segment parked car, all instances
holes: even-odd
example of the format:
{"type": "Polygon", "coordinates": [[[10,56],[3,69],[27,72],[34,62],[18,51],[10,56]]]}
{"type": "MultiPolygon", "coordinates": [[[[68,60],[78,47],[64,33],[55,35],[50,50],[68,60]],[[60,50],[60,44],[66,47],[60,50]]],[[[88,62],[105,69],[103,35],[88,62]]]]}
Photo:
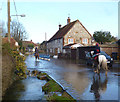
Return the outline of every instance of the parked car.
{"type": "MultiPolygon", "coordinates": [[[[101,51],[100,54],[105,56],[107,60],[107,65],[110,67],[112,67],[113,62],[113,58],[112,58],[107,54],[103,51],[101,51]]],[[[93,59],[92,57],[91,59],[90,52],[86,52],[86,63],[87,65],[91,65],[92,66],[94,62],[93,59]]]]}

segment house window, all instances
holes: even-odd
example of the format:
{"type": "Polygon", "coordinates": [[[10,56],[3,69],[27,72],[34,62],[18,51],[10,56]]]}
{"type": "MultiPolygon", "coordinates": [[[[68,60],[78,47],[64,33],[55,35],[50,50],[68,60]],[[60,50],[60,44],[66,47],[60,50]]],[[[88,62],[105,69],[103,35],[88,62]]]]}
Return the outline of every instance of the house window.
{"type": "Polygon", "coordinates": [[[58,53],[60,53],[60,48],[58,48],[58,53]]]}
{"type": "Polygon", "coordinates": [[[68,40],[68,44],[70,44],[74,43],[74,39],[73,38],[69,38],[68,40]]]}
{"type": "Polygon", "coordinates": [[[82,41],[83,44],[88,44],[88,39],[87,38],[83,38],[82,41]]]}
{"type": "Polygon", "coordinates": [[[59,42],[57,41],[59,40],[55,40],[55,43],[59,42]]]}
{"type": "Polygon", "coordinates": [[[52,53],[52,49],[50,49],[50,53],[52,53]]]}

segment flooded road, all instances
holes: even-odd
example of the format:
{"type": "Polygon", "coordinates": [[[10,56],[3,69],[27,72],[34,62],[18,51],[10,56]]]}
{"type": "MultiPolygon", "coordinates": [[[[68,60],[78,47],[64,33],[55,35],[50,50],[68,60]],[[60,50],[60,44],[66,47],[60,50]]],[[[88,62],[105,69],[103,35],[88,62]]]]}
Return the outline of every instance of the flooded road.
{"type": "Polygon", "coordinates": [[[15,101],[24,100],[31,100],[29,101],[33,100],[37,100],[41,101],[44,97],[44,92],[42,92],[42,86],[44,86],[46,82],[47,81],[40,80],[35,77],[29,77],[23,80],[21,80],[15,81],[6,93],[3,99],[3,102],[5,101],[5,102],[9,101],[7,102],[12,101],[10,102],[14,101],[17,102],[15,101]]]}
{"type": "Polygon", "coordinates": [[[69,60],[57,59],[52,59],[49,61],[42,60],[36,61],[35,62],[35,58],[31,55],[28,55],[25,62],[26,64],[28,69],[31,70],[35,69],[40,71],[44,71],[45,72],[62,85],[75,99],[80,100],[118,100],[119,97],[118,90],[120,86],[120,84],[118,84],[118,78],[120,77],[116,75],[119,74],[120,71],[113,66],[113,69],[108,71],[108,76],[106,77],[104,72],[105,71],[101,72],[100,76],[97,75],[93,73],[93,69],[88,66],[85,65],[84,62],[78,62],[69,60]]]}

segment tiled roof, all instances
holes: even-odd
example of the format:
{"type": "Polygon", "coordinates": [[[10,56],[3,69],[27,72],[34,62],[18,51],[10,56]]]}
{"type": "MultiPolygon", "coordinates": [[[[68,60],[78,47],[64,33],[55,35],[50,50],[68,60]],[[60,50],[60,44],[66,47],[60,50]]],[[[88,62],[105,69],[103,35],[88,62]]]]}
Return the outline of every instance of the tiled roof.
{"type": "Polygon", "coordinates": [[[29,44],[33,44],[34,46],[38,46],[38,45],[31,41],[23,41],[23,43],[29,44]]]}
{"type": "Polygon", "coordinates": [[[71,43],[73,44],[69,44],[63,47],[63,49],[70,49],[72,45],[77,44],[75,43],[71,43]]]}
{"type": "Polygon", "coordinates": [[[91,37],[91,35],[87,30],[82,24],[79,20],[76,20],[72,22],[59,29],[55,34],[48,42],[53,41],[53,40],[62,38],[66,33],[67,35],[67,33],[73,26],[76,22],[79,22],[82,26],[88,33],[91,37]]]}
{"type": "MultiPolygon", "coordinates": [[[[10,43],[13,45],[15,45],[16,40],[14,38],[10,38],[10,43]]],[[[3,39],[2,37],[2,43],[7,43],[8,41],[8,37],[4,37],[3,39]]]]}
{"type": "Polygon", "coordinates": [[[73,44],[69,44],[63,47],[63,49],[71,49],[76,48],[84,45],[80,44],[81,43],[71,43],[73,44]]]}
{"type": "Polygon", "coordinates": [[[43,41],[40,45],[48,44],[47,43],[47,41],[43,41]]]}
{"type": "Polygon", "coordinates": [[[58,30],[54,36],[47,42],[49,42],[53,40],[61,38],[70,30],[77,20],[73,22],[72,22],[67,25],[66,25],[58,30]]]}

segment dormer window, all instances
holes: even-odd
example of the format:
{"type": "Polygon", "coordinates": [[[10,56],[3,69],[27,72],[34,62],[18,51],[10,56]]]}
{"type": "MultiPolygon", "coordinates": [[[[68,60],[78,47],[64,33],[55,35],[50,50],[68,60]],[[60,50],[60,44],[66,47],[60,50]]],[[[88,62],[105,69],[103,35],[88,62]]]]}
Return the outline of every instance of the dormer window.
{"type": "Polygon", "coordinates": [[[74,39],[72,38],[68,38],[68,44],[73,44],[74,43],[74,39]]]}

